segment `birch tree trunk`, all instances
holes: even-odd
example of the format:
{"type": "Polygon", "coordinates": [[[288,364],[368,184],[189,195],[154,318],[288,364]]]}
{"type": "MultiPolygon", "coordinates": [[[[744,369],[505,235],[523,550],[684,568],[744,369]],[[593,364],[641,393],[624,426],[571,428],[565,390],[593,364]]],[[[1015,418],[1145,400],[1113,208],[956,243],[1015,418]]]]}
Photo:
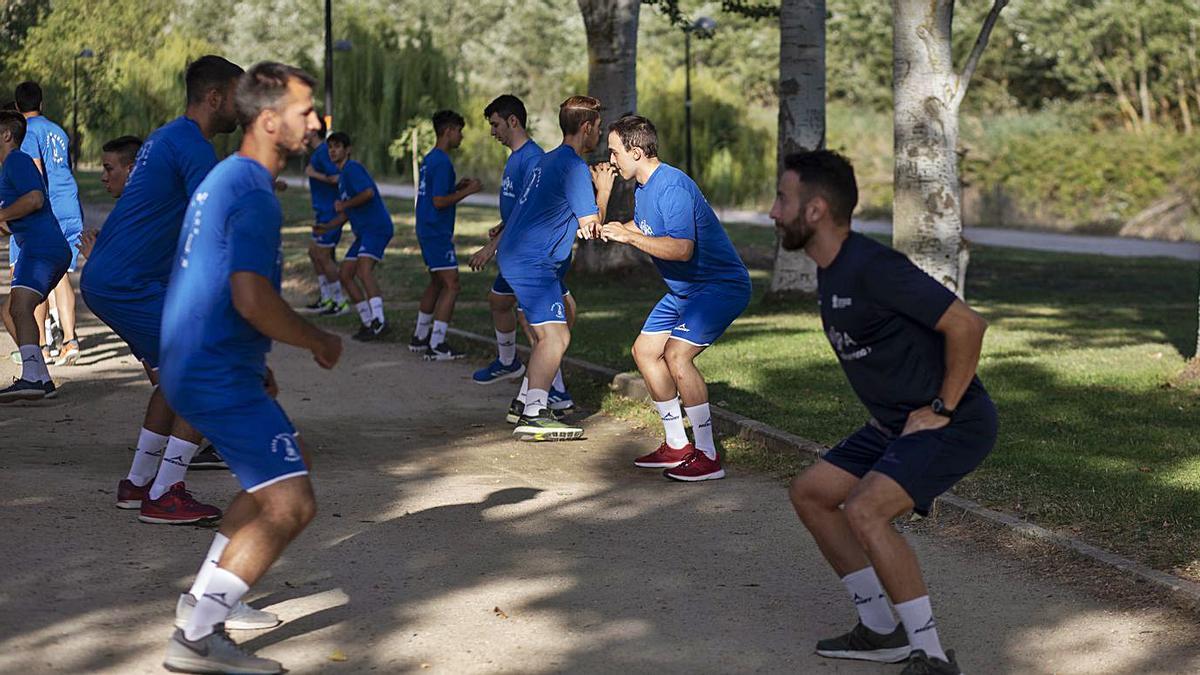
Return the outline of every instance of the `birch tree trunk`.
{"type": "MultiPolygon", "coordinates": [[[[793,152],[819,149],[825,147],[825,0],[782,0],[780,7],[780,59],[778,137],[778,166],[781,173],[784,156],[793,152]]],[[[817,266],[803,250],[785,251],[777,241],[770,294],[813,293],[817,290],[817,266]]]]}

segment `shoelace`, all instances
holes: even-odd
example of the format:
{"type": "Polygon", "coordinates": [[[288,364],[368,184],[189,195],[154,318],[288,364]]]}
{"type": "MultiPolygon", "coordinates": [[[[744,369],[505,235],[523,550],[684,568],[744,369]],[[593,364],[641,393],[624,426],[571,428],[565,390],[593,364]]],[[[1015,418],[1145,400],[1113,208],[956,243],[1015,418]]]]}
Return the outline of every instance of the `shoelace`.
{"type": "Polygon", "coordinates": [[[222,628],[214,633],[218,640],[223,643],[226,648],[240,655],[248,657],[252,656],[251,652],[246,651],[243,647],[232,640],[227,631],[222,628]]]}

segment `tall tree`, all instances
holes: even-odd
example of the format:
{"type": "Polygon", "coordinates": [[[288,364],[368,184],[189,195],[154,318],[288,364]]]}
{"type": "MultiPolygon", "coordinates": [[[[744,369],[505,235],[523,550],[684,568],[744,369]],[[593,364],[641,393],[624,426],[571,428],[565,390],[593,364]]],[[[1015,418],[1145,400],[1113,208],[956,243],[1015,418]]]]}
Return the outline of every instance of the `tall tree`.
{"type": "Polygon", "coordinates": [[[894,199],[893,214],[893,243],[928,274],[962,297],[969,252],[962,237],[961,192],[957,154],[959,109],[997,19],[1008,0],[995,0],[961,72],[955,71],[951,51],[954,0],[893,0],[894,199]]]}

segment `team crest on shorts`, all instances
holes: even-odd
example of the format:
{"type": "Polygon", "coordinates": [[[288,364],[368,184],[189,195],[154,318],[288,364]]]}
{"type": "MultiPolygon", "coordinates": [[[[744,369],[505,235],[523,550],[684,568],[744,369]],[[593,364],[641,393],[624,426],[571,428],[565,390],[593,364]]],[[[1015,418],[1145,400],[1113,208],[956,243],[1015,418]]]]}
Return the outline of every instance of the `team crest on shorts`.
{"type": "Polygon", "coordinates": [[[302,458],[296,445],[294,435],[289,433],[282,433],[276,435],[273,439],[271,445],[271,453],[276,454],[282,451],[284,454],[284,461],[291,462],[296,462],[301,460],[302,458]]]}
{"type": "Polygon", "coordinates": [[[555,302],[550,309],[556,318],[561,319],[565,318],[565,309],[563,303],[559,302],[555,302]]]}

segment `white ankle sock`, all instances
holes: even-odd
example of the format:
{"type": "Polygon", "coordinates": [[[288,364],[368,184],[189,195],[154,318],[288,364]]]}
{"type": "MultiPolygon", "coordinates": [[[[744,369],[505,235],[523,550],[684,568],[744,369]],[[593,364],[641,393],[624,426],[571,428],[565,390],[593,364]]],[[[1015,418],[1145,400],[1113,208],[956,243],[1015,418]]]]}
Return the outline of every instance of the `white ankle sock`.
{"type": "Polygon", "coordinates": [[[445,342],[448,326],[447,322],[435,320],[433,323],[430,339],[430,348],[433,349],[445,342]]]}
{"type": "Polygon", "coordinates": [[[675,398],[665,402],[653,401],[654,405],[658,412],[663,423],[667,445],[675,449],[680,449],[688,445],[688,439],[684,425],[679,399],[675,398]]]}
{"type": "Polygon", "coordinates": [[[529,382],[528,381],[528,377],[524,377],[522,380],[522,384],[519,392],[516,398],[521,404],[525,404],[527,400],[529,382]]]}
{"type": "Polygon", "coordinates": [[[383,308],[383,297],[377,296],[369,299],[369,304],[373,318],[378,320],[382,323],[385,323],[385,320],[383,308]]]}
{"type": "Polygon", "coordinates": [[[158,434],[143,427],[139,433],[137,448],[127,479],[139,486],[145,486],[154,478],[168,442],[168,436],[158,434]]]}
{"type": "Polygon", "coordinates": [[[527,391],[524,412],[525,416],[535,416],[547,407],[548,391],[539,389],[530,389],[527,391]]]}
{"type": "Polygon", "coordinates": [[[215,537],[206,555],[204,562],[198,571],[189,593],[198,600],[204,593],[214,570],[218,569],[218,564],[221,556],[229,542],[229,538],[218,532],[215,537]]]}
{"type": "Polygon", "coordinates": [[[318,275],[320,294],[320,298],[322,302],[329,300],[331,296],[330,285],[326,278],[322,275],[318,275]]]}
{"type": "Polygon", "coordinates": [[[216,625],[224,622],[231,610],[249,589],[249,585],[231,572],[218,567],[212,571],[205,590],[198,601],[183,632],[188,640],[197,640],[212,633],[216,625]]]}
{"type": "Polygon", "coordinates": [[[912,600],[894,605],[905,628],[909,641],[912,650],[921,649],[930,657],[946,660],[946,655],[941,645],[932,613],[930,600],[928,596],[923,596],[912,600]]]}
{"type": "Polygon", "coordinates": [[[355,308],[363,325],[368,326],[370,325],[373,317],[371,308],[368,301],[364,300],[355,304],[355,308]]]}
{"type": "Polygon", "coordinates": [[[336,280],[329,282],[329,284],[333,300],[339,305],[346,301],[345,299],[340,281],[336,280]]]}
{"type": "Polygon", "coordinates": [[[418,339],[423,340],[429,337],[433,321],[433,314],[418,311],[418,316],[414,334],[418,339]]]}
{"type": "Polygon", "coordinates": [[[564,384],[561,368],[556,373],[555,377],[552,383],[552,389],[556,390],[560,392],[566,392],[565,382],[564,384]]]}
{"type": "Polygon", "coordinates": [[[516,357],[516,331],[504,332],[496,329],[495,333],[497,345],[499,361],[504,365],[511,365],[516,357]]]}
{"type": "Polygon", "coordinates": [[[198,445],[176,437],[171,436],[168,441],[154,483],[151,487],[149,494],[151,500],[158,499],[164,494],[176,483],[184,480],[188,465],[198,449],[198,445]]]}
{"type": "Polygon", "coordinates": [[[865,568],[849,574],[842,578],[842,582],[850,594],[858,612],[860,620],[867,628],[879,634],[888,635],[895,630],[897,623],[888,605],[888,599],[873,568],[869,566],[865,568]]]}
{"type": "Polygon", "coordinates": [[[37,383],[50,381],[48,370],[41,349],[36,345],[21,345],[19,348],[22,360],[22,379],[37,383]]]}
{"type": "Polygon", "coordinates": [[[695,447],[711,459],[718,459],[713,435],[709,403],[706,402],[695,406],[691,406],[684,409],[690,422],[695,440],[695,447]]]}

